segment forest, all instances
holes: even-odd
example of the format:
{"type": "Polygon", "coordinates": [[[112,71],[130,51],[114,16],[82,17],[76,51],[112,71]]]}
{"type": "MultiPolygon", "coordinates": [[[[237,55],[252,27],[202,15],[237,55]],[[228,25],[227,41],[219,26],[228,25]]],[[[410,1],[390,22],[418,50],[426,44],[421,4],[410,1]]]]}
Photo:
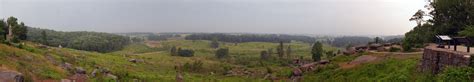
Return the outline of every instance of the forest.
{"type": "Polygon", "coordinates": [[[76,49],[81,50],[93,51],[102,52],[107,52],[116,51],[121,49],[125,46],[130,43],[130,39],[129,37],[112,34],[108,33],[92,32],[81,31],[75,32],[64,32],[45,29],[35,28],[30,28],[32,27],[28,28],[28,36],[27,40],[44,44],[44,45],[53,46],[59,46],[76,49]]]}
{"type": "Polygon", "coordinates": [[[277,43],[281,41],[287,43],[291,42],[292,40],[297,41],[308,43],[312,43],[316,42],[316,39],[312,37],[306,36],[291,35],[281,34],[243,34],[237,35],[239,34],[233,35],[229,34],[217,33],[199,33],[197,34],[193,34],[185,37],[187,38],[184,39],[189,40],[211,40],[216,39],[220,41],[227,42],[237,43],[250,42],[270,42],[277,43]]]}

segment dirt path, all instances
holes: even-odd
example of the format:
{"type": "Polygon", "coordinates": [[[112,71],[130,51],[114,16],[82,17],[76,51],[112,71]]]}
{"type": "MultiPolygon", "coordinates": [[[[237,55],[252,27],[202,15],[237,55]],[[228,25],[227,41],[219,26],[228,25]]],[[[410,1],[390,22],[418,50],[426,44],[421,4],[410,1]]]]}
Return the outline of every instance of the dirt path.
{"type": "Polygon", "coordinates": [[[361,64],[366,63],[373,62],[381,58],[379,58],[375,56],[367,55],[364,55],[360,56],[350,62],[347,62],[339,63],[340,68],[345,69],[353,68],[354,67],[361,64]]]}

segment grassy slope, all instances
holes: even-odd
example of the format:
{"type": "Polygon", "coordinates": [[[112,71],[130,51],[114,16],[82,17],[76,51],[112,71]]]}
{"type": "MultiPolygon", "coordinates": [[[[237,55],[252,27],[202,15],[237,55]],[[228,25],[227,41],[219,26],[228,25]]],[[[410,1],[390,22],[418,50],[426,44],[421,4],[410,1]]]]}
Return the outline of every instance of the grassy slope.
{"type": "MultiPolygon", "coordinates": [[[[363,82],[370,81],[368,82],[375,81],[430,81],[434,77],[431,77],[427,74],[417,72],[416,67],[421,57],[420,53],[417,55],[408,55],[400,56],[390,55],[385,59],[381,61],[370,63],[360,65],[354,68],[348,69],[337,69],[337,67],[331,68],[324,68],[321,70],[316,72],[310,73],[304,77],[306,79],[304,80],[317,81],[350,81],[363,82]]],[[[347,61],[345,62],[349,61],[355,57],[344,56],[340,56],[335,59],[342,62],[347,61]]]]}
{"type": "MultiPolygon", "coordinates": [[[[176,73],[173,66],[180,65],[197,60],[200,60],[204,62],[203,70],[199,72],[185,72],[185,79],[189,81],[223,81],[228,82],[235,81],[239,82],[246,81],[263,81],[261,76],[252,77],[240,76],[227,77],[222,75],[224,66],[239,67],[255,71],[266,72],[265,68],[260,65],[258,60],[260,51],[270,48],[274,48],[274,53],[278,44],[274,43],[252,42],[235,45],[232,43],[225,43],[220,47],[226,47],[230,48],[230,55],[233,57],[223,60],[219,60],[214,57],[214,51],[216,50],[209,47],[209,41],[203,41],[173,40],[160,42],[160,47],[156,48],[150,48],[142,44],[133,44],[128,46],[123,50],[110,53],[100,53],[76,50],[64,48],[41,49],[36,47],[34,43],[27,43],[26,49],[20,49],[2,44],[0,44],[0,67],[21,72],[36,79],[60,79],[72,75],[58,66],[63,62],[67,62],[79,67],[85,68],[90,73],[96,67],[102,67],[110,70],[114,74],[123,78],[137,78],[150,80],[173,81],[176,73]],[[170,56],[167,49],[175,45],[187,49],[192,49],[196,51],[195,57],[182,57],[170,56]],[[146,60],[142,63],[132,63],[127,61],[132,58],[146,60]]],[[[415,66],[419,60],[419,56],[404,58],[388,58],[387,60],[374,63],[366,64],[350,69],[337,69],[337,65],[323,69],[317,72],[305,74],[305,81],[374,81],[397,80],[425,80],[430,78],[425,75],[415,73],[415,66]]],[[[310,60],[309,50],[311,45],[307,44],[295,42],[291,43],[294,55],[303,56],[308,60],[310,60]]],[[[276,71],[276,76],[284,77],[289,74],[290,68],[280,66],[279,61],[264,61],[264,64],[276,71]]],[[[356,58],[352,56],[339,56],[332,62],[346,62],[356,58]]],[[[334,48],[324,47],[327,49],[336,49],[334,48]]],[[[95,78],[92,80],[99,80],[99,78],[95,78]]]]}
{"type": "MultiPolygon", "coordinates": [[[[227,61],[216,59],[214,56],[215,49],[209,47],[209,41],[203,41],[173,40],[161,42],[160,47],[156,48],[150,48],[142,44],[133,44],[128,46],[123,50],[110,53],[100,53],[63,48],[42,49],[37,47],[37,44],[28,42],[24,49],[21,49],[6,45],[0,43],[0,60],[1,68],[4,68],[21,72],[34,79],[57,79],[66,78],[72,74],[65,70],[61,69],[60,65],[65,62],[71,63],[75,67],[82,67],[89,73],[96,67],[100,67],[108,69],[114,74],[123,78],[137,78],[151,80],[156,80],[169,81],[174,80],[175,74],[174,66],[198,60],[204,62],[203,70],[201,72],[185,73],[186,80],[209,81],[262,81],[260,76],[258,77],[248,77],[244,76],[230,77],[222,76],[223,70],[222,66],[240,67],[251,70],[258,71],[265,71],[265,67],[252,66],[241,64],[243,62],[235,62],[242,59],[249,59],[248,63],[252,63],[252,65],[257,65],[260,51],[270,48],[276,48],[277,44],[273,43],[254,42],[248,43],[242,43],[236,46],[231,43],[223,43],[222,47],[227,47],[231,49],[230,54],[232,57],[227,60],[233,60],[234,62],[227,62],[227,61]],[[192,49],[196,51],[195,57],[181,57],[169,56],[168,48],[175,45],[187,49],[192,49]],[[143,63],[132,63],[127,61],[130,59],[142,59],[146,61],[143,63]]],[[[292,43],[292,46],[295,54],[303,56],[309,56],[309,44],[297,43],[292,43]]],[[[287,70],[285,71],[279,71],[279,75],[284,75],[288,74],[289,69],[276,65],[272,65],[276,62],[271,62],[269,66],[277,70],[287,70]]]]}

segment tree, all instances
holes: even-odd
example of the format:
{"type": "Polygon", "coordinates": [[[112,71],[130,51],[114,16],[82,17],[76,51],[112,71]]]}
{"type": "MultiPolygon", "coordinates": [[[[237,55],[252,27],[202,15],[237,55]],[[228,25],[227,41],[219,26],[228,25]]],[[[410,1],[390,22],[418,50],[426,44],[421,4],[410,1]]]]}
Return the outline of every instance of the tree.
{"type": "Polygon", "coordinates": [[[279,58],[283,58],[283,57],[285,53],[284,52],[284,48],[283,43],[284,42],[280,41],[279,46],[277,48],[277,53],[279,58]]]}
{"type": "Polygon", "coordinates": [[[14,34],[16,35],[18,39],[22,40],[26,40],[27,38],[27,27],[22,21],[19,26],[18,26],[13,30],[15,30],[14,34]]]}
{"type": "Polygon", "coordinates": [[[7,20],[8,32],[7,38],[6,36],[7,41],[12,41],[13,38],[14,40],[13,30],[17,25],[18,27],[17,18],[13,17],[9,17],[7,20]]]}
{"type": "Polygon", "coordinates": [[[216,53],[216,57],[220,59],[223,58],[227,57],[229,53],[229,49],[227,48],[221,48],[217,50],[216,53]]]}
{"type": "Polygon", "coordinates": [[[314,44],[311,51],[313,61],[320,61],[323,54],[323,52],[322,43],[318,42],[314,43],[314,44]]]}
{"type": "Polygon", "coordinates": [[[42,39],[42,43],[46,45],[49,45],[47,37],[46,31],[42,31],[41,33],[42,39]]]}
{"type": "Polygon", "coordinates": [[[270,55],[266,52],[268,51],[261,51],[260,53],[260,57],[262,60],[266,60],[269,59],[270,55]]]}
{"type": "Polygon", "coordinates": [[[416,21],[417,25],[420,26],[421,26],[424,21],[425,23],[425,20],[423,19],[425,15],[425,12],[421,10],[419,10],[408,20],[411,21],[416,21]]]}
{"type": "Polygon", "coordinates": [[[375,37],[374,40],[374,42],[378,44],[378,43],[382,43],[383,40],[381,38],[377,37],[375,37]]]}
{"type": "Polygon", "coordinates": [[[212,41],[210,46],[212,47],[210,48],[218,48],[219,46],[219,44],[217,38],[214,38],[212,41]]]}
{"type": "Polygon", "coordinates": [[[326,54],[325,52],[327,59],[331,59],[331,58],[335,57],[336,53],[335,55],[334,51],[326,51],[326,54]]]}
{"type": "Polygon", "coordinates": [[[178,50],[176,48],[176,46],[173,46],[170,50],[170,54],[171,56],[175,56],[179,53],[177,52],[178,50]]]}
{"type": "Polygon", "coordinates": [[[288,45],[286,53],[288,59],[291,59],[292,58],[292,54],[291,56],[292,53],[292,50],[290,45],[288,45]]]}
{"type": "Polygon", "coordinates": [[[269,57],[271,57],[273,53],[273,48],[269,48],[267,51],[269,57]]]}
{"type": "Polygon", "coordinates": [[[184,49],[180,49],[179,47],[178,51],[178,55],[182,57],[190,57],[194,56],[194,51],[192,50],[184,49]]]}
{"type": "Polygon", "coordinates": [[[0,40],[2,40],[2,41],[6,39],[7,32],[8,28],[7,23],[2,19],[0,19],[0,40]]]}

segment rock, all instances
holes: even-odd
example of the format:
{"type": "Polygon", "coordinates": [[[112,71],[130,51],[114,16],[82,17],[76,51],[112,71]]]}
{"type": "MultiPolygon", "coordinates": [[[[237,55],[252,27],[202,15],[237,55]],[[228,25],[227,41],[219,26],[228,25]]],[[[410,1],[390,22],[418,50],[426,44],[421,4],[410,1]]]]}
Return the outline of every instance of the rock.
{"type": "Polygon", "coordinates": [[[95,77],[97,74],[99,70],[98,69],[94,69],[91,73],[91,77],[95,77]]]}
{"type": "Polygon", "coordinates": [[[43,49],[49,49],[49,47],[45,45],[40,44],[39,46],[38,44],[38,48],[43,49]]]}
{"type": "Polygon", "coordinates": [[[81,67],[76,67],[76,74],[86,74],[86,70],[81,67]]]}
{"type": "Polygon", "coordinates": [[[118,79],[118,77],[112,74],[109,73],[105,75],[109,78],[115,79],[118,79]]]}
{"type": "Polygon", "coordinates": [[[22,74],[18,72],[12,71],[0,71],[0,82],[24,82],[24,78],[22,74]]]}
{"type": "Polygon", "coordinates": [[[328,60],[321,60],[320,59],[319,64],[327,64],[331,62],[328,60]]]}
{"type": "Polygon", "coordinates": [[[128,61],[133,63],[137,63],[144,62],[144,60],[140,59],[129,59],[128,61]]]}
{"type": "Polygon", "coordinates": [[[66,70],[71,71],[73,70],[73,68],[72,64],[66,62],[61,65],[59,66],[62,68],[66,70]]]}

